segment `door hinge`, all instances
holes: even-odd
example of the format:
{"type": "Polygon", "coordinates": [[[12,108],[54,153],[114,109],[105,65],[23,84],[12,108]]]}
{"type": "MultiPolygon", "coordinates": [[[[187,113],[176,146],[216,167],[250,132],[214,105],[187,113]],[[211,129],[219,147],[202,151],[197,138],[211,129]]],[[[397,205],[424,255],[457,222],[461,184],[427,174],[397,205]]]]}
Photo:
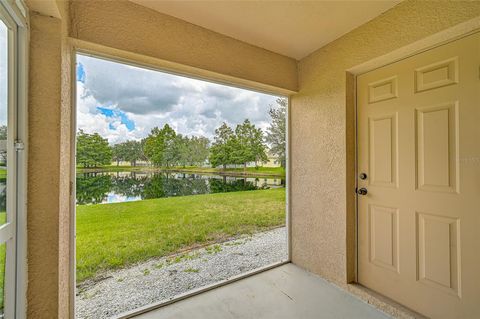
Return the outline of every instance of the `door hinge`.
{"type": "Polygon", "coordinates": [[[24,150],[24,143],[20,140],[16,140],[14,143],[14,148],[16,151],[20,151],[24,150]]]}

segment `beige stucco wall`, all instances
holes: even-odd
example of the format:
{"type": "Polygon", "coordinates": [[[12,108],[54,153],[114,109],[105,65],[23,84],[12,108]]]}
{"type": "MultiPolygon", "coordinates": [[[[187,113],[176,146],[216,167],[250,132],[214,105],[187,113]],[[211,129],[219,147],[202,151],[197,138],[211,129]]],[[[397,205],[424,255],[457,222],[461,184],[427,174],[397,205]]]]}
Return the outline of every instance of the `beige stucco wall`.
{"type": "Polygon", "coordinates": [[[229,76],[247,80],[293,91],[297,90],[297,64],[295,60],[245,43],[175,18],[124,0],[116,1],[73,1],[71,8],[71,37],[82,40],[122,50],[177,63],[229,76]]]}
{"type": "MultiPolygon", "coordinates": [[[[29,123],[28,196],[27,202],[28,208],[28,283],[27,294],[28,304],[27,313],[29,318],[68,318],[70,310],[70,224],[70,163],[71,93],[70,79],[71,75],[71,63],[70,46],[67,40],[68,28],[68,20],[42,15],[35,11],[30,11],[29,86],[28,119],[29,123]]],[[[60,17],[66,17],[68,8],[68,2],[60,2],[57,7],[60,17]]],[[[34,9],[41,9],[42,2],[37,1],[34,9]]],[[[52,2],[43,2],[51,8],[52,2]]]]}
{"type": "Polygon", "coordinates": [[[73,160],[72,155],[71,135],[72,131],[72,83],[74,79],[72,68],[72,49],[67,37],[70,28],[69,11],[69,3],[64,1],[57,1],[60,15],[62,17],[61,32],[62,36],[61,41],[61,88],[60,97],[61,101],[60,108],[60,131],[59,178],[60,182],[59,187],[59,261],[58,314],[60,318],[68,318],[72,309],[71,304],[74,296],[70,296],[71,287],[73,275],[71,272],[70,262],[74,259],[71,255],[71,238],[70,233],[73,228],[71,223],[74,217],[71,211],[71,207],[74,194],[70,194],[72,189],[70,177],[72,169],[71,164],[73,160]]]}
{"type": "Polygon", "coordinates": [[[313,53],[299,62],[299,93],[291,98],[291,157],[292,250],[293,262],[309,270],[339,283],[344,283],[353,279],[354,259],[354,233],[355,217],[352,208],[353,189],[352,183],[353,153],[353,108],[347,109],[347,87],[352,88],[353,79],[346,74],[346,70],[447,28],[480,15],[480,2],[405,1],[377,18],[313,53]],[[347,177],[350,184],[347,192],[347,177]]]}
{"type": "Polygon", "coordinates": [[[59,298],[59,260],[60,178],[59,172],[60,162],[60,128],[61,118],[60,114],[61,96],[61,20],[36,14],[32,12],[30,18],[29,96],[28,115],[29,126],[28,191],[27,210],[28,248],[28,284],[27,297],[29,318],[56,318],[58,313],[59,298]]]}

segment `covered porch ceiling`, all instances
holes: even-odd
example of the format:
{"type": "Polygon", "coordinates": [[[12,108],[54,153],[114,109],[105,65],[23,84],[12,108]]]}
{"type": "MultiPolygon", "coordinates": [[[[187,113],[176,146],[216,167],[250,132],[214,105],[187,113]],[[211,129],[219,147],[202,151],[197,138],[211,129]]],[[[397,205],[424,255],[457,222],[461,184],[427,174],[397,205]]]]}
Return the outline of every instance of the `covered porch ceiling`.
{"type": "Polygon", "coordinates": [[[232,1],[206,1],[202,0],[192,1],[166,1],[144,0],[130,0],[133,2],[165,14],[173,16],[191,23],[274,52],[299,60],[321,47],[381,14],[402,1],[400,0],[364,1],[232,1]]]}

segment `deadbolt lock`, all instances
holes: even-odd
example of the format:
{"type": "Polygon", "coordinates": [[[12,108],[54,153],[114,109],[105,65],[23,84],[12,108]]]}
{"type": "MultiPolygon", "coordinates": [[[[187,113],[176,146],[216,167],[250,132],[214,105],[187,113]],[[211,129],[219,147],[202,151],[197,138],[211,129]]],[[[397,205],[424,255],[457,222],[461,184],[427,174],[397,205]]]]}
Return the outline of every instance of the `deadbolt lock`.
{"type": "Polygon", "coordinates": [[[360,179],[363,180],[367,179],[367,174],[365,173],[361,173],[359,176],[360,179]]]}

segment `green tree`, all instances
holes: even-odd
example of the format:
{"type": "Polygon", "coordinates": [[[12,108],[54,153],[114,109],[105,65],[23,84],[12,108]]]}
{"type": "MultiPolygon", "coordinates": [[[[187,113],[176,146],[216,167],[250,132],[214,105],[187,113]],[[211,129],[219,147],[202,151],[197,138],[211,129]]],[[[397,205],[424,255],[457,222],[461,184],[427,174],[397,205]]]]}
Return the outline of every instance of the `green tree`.
{"type": "Polygon", "coordinates": [[[278,98],[276,101],[278,107],[270,107],[269,114],[272,120],[271,125],[267,128],[266,141],[269,146],[271,154],[275,155],[277,157],[277,161],[284,169],[286,165],[286,114],[288,102],[286,98],[278,98]]]}
{"type": "Polygon", "coordinates": [[[233,141],[234,137],[234,133],[232,129],[224,122],[220,127],[215,130],[215,134],[214,141],[210,149],[209,162],[211,163],[212,167],[216,167],[222,165],[225,170],[227,165],[233,163],[232,153],[234,149],[233,141]]]}
{"type": "Polygon", "coordinates": [[[188,165],[200,165],[204,163],[208,157],[209,153],[209,140],[204,137],[198,137],[194,136],[190,137],[177,134],[175,142],[175,149],[178,153],[177,156],[178,164],[184,167],[188,165]]]}
{"type": "Polygon", "coordinates": [[[176,134],[174,130],[166,123],[162,129],[160,129],[157,127],[153,128],[151,132],[145,140],[144,145],[144,152],[146,157],[156,166],[164,166],[168,167],[178,162],[178,143],[176,143],[176,134]]]}
{"type": "Polygon", "coordinates": [[[200,165],[204,164],[207,159],[209,155],[209,146],[210,142],[208,138],[202,136],[200,137],[193,136],[190,140],[189,145],[190,145],[189,149],[190,151],[191,165],[200,165]]]}
{"type": "Polygon", "coordinates": [[[162,130],[163,137],[164,143],[163,166],[170,167],[168,166],[173,166],[178,163],[179,157],[178,147],[178,143],[176,143],[176,133],[167,123],[162,130]]]}
{"type": "Polygon", "coordinates": [[[90,134],[86,133],[82,130],[80,130],[77,135],[77,162],[85,167],[96,167],[110,164],[112,160],[112,150],[108,143],[107,139],[101,137],[98,133],[90,134]]]}
{"type": "Polygon", "coordinates": [[[191,158],[192,154],[191,149],[191,140],[186,135],[185,137],[180,134],[179,133],[176,137],[175,144],[176,144],[175,149],[177,150],[178,154],[177,153],[178,164],[183,166],[184,168],[187,164],[191,163],[191,158]]]}
{"type": "Polygon", "coordinates": [[[131,140],[133,141],[127,141],[123,143],[124,160],[130,162],[132,166],[136,166],[137,161],[140,160],[144,160],[145,158],[143,151],[143,146],[141,142],[131,140]]]}
{"type": "Polygon", "coordinates": [[[260,162],[265,162],[269,159],[266,154],[266,146],[264,142],[263,133],[261,129],[254,126],[247,118],[243,123],[236,126],[235,133],[235,145],[233,155],[233,162],[236,164],[243,164],[245,170],[249,162],[255,162],[256,166],[260,162]]]}
{"type": "Polygon", "coordinates": [[[148,159],[152,162],[154,166],[160,166],[163,160],[163,147],[164,149],[163,141],[159,127],[154,127],[151,131],[149,135],[145,138],[144,147],[144,152],[148,159]]]}
{"type": "Polygon", "coordinates": [[[125,148],[123,143],[117,143],[119,144],[114,144],[112,147],[112,159],[117,162],[117,166],[119,166],[119,162],[124,161],[125,161],[125,148]]]}

